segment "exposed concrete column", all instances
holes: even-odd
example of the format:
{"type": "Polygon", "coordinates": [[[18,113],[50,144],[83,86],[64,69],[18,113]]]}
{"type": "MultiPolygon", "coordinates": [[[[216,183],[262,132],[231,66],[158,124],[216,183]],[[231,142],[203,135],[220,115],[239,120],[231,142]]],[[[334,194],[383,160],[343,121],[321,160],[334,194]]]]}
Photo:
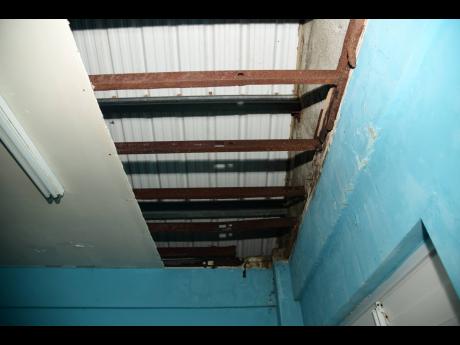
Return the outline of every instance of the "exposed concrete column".
{"type": "MultiPolygon", "coordinates": [[[[317,19],[308,21],[299,27],[299,39],[297,65],[297,69],[303,70],[318,69],[336,69],[341,53],[344,39],[350,19],[317,19]]],[[[302,102],[302,109],[298,120],[293,118],[291,124],[291,131],[290,138],[295,139],[313,138],[320,112],[326,105],[326,95],[330,87],[313,85],[297,85],[296,92],[302,102]]],[[[290,186],[297,185],[302,185],[306,187],[308,196],[312,195],[326,154],[326,149],[316,155],[312,161],[292,168],[286,176],[286,185],[290,186]]],[[[280,247],[287,248],[287,253],[290,253],[298,232],[294,231],[280,240],[280,247]]],[[[295,217],[305,213],[307,203],[299,203],[289,208],[289,214],[295,217]]],[[[289,157],[293,158],[297,153],[289,153],[289,157]]]]}

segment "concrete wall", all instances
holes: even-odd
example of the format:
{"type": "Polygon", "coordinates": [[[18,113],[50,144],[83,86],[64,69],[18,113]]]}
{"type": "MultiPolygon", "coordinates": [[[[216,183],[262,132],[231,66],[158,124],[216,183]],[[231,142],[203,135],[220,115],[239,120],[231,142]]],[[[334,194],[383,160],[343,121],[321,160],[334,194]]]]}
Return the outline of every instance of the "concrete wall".
{"type": "MultiPolygon", "coordinates": [[[[299,47],[297,68],[306,70],[315,69],[336,69],[342,49],[343,42],[349,21],[348,19],[315,19],[307,22],[301,25],[299,31],[299,47]]],[[[292,122],[291,137],[297,139],[312,138],[317,124],[319,114],[324,105],[324,101],[311,102],[311,92],[320,88],[316,85],[298,85],[297,89],[297,93],[302,100],[308,104],[314,103],[302,109],[300,120],[292,122]]],[[[312,162],[302,165],[291,171],[289,177],[291,185],[308,185],[312,178],[314,166],[312,162]]]]}
{"type": "Polygon", "coordinates": [[[335,136],[326,159],[316,191],[303,220],[293,255],[290,261],[294,297],[300,301],[305,325],[338,324],[357,304],[383,282],[429,235],[458,295],[460,291],[460,181],[460,108],[458,103],[460,66],[457,61],[460,54],[460,22],[453,20],[370,20],[365,31],[356,69],[352,74],[343,102],[335,136]]]}
{"type": "MultiPolygon", "coordinates": [[[[313,69],[336,69],[342,49],[343,42],[349,21],[348,19],[317,19],[306,22],[300,26],[299,35],[299,44],[298,69],[304,69],[308,70],[313,69]]],[[[294,122],[292,133],[294,138],[312,138],[316,127],[318,116],[323,105],[322,100],[308,107],[304,108],[301,114],[301,120],[298,122],[294,122]]],[[[297,91],[299,98],[318,88],[318,85],[299,85],[297,91]]],[[[304,183],[300,179],[297,183],[304,183]]]]}
{"type": "MultiPolygon", "coordinates": [[[[336,69],[337,67],[349,21],[348,19],[314,19],[299,26],[299,37],[297,69],[336,69]]],[[[292,119],[290,137],[294,139],[306,139],[313,138],[320,112],[324,108],[327,88],[314,85],[297,85],[296,92],[302,101],[302,109],[299,120],[292,119]]],[[[326,151],[326,150],[316,154],[312,161],[298,166],[289,171],[286,178],[286,185],[301,185],[306,186],[307,194],[311,195],[317,181],[326,151]]],[[[281,247],[286,248],[289,255],[297,234],[293,232],[280,241],[281,247]]],[[[301,215],[309,201],[305,203],[299,203],[289,208],[289,214],[295,217],[301,215]]],[[[290,158],[299,153],[289,153],[290,158]]]]}

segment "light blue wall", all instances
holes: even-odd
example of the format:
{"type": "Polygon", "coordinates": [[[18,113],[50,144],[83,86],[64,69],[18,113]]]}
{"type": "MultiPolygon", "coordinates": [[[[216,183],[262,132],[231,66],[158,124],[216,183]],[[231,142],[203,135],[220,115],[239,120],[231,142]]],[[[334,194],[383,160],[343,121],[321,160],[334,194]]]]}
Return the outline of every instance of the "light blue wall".
{"type": "Polygon", "coordinates": [[[429,235],[451,279],[456,291],[460,292],[460,20],[369,20],[358,59],[358,64],[351,77],[342,106],[336,134],[327,157],[316,191],[304,218],[294,252],[290,261],[294,295],[300,302],[305,324],[337,324],[408,255],[429,235]]]}
{"type": "Polygon", "coordinates": [[[303,325],[302,313],[299,302],[294,299],[292,285],[292,281],[289,263],[286,261],[275,261],[273,267],[276,294],[277,298],[277,313],[279,325],[286,326],[299,326],[303,325]]]}
{"type": "Polygon", "coordinates": [[[0,268],[0,324],[31,325],[277,325],[278,321],[272,269],[249,269],[244,279],[241,269],[118,269],[74,268],[0,268]]]}

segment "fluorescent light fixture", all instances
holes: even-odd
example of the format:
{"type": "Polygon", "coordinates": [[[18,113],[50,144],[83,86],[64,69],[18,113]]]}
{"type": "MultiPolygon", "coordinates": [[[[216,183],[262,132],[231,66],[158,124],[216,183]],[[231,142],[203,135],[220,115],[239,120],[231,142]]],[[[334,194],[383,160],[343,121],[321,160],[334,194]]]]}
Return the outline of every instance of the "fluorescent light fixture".
{"type": "Polygon", "coordinates": [[[378,301],[377,303],[376,301],[376,306],[372,311],[372,315],[376,326],[387,326],[389,325],[388,320],[387,322],[388,317],[383,307],[382,303],[378,301]]]}
{"type": "Polygon", "coordinates": [[[37,149],[29,138],[2,96],[0,96],[0,139],[19,164],[29,176],[40,191],[50,203],[54,200],[57,204],[63,196],[64,192],[63,187],[48,166],[37,149]]]}

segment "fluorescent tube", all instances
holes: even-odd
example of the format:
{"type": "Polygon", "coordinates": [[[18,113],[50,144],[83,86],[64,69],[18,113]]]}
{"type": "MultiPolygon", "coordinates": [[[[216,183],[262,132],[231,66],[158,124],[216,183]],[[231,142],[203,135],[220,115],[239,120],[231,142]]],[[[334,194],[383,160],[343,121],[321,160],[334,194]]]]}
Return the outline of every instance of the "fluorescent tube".
{"type": "Polygon", "coordinates": [[[27,135],[23,128],[17,120],[14,114],[2,96],[0,96],[0,139],[19,164],[31,179],[40,191],[50,203],[54,200],[57,204],[63,196],[64,192],[63,187],[48,166],[37,149],[27,135]]]}

